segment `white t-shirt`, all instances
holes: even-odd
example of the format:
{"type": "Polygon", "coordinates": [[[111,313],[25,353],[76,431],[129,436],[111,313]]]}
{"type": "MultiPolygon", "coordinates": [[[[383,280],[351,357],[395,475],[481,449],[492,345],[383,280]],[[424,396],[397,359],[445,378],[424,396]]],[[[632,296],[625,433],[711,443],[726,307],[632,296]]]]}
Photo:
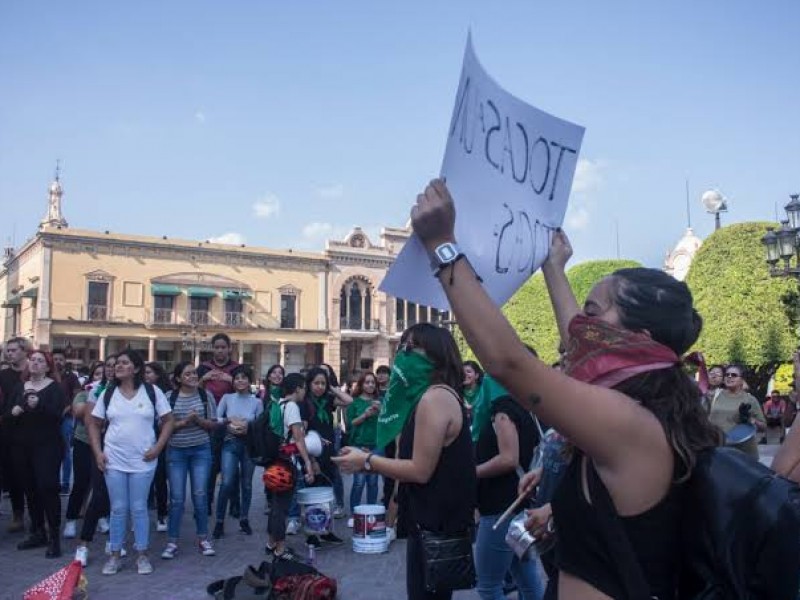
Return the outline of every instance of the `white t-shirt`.
{"type": "Polygon", "coordinates": [[[293,401],[281,400],[280,405],[283,411],[283,419],[284,439],[286,439],[289,433],[291,426],[302,422],[302,420],[299,407],[297,403],[293,401]]]}
{"type": "MultiPolygon", "coordinates": [[[[106,414],[104,398],[100,397],[94,407],[91,415],[109,421],[105,437],[104,452],[108,460],[107,468],[130,473],[153,471],[157,465],[157,459],[149,462],[144,461],[144,453],[155,445],[156,439],[154,430],[155,416],[152,403],[143,384],[132,399],[128,399],[115,388],[109,403],[108,413],[106,414]]],[[[159,417],[171,412],[170,405],[164,394],[158,387],[154,386],[156,401],[156,407],[159,417]]]]}

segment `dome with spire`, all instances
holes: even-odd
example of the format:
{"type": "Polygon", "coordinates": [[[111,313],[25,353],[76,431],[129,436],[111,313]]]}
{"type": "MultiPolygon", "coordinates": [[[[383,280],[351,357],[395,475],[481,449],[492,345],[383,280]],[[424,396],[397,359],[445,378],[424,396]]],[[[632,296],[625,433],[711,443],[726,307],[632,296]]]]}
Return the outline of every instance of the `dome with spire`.
{"type": "Polygon", "coordinates": [[[683,281],[686,277],[693,259],[703,242],[693,231],[692,227],[687,227],[686,231],[677,243],[675,247],[668,253],[665,261],[664,270],[678,280],[683,281]]]}
{"type": "Polygon", "coordinates": [[[40,223],[40,229],[47,227],[60,227],[67,228],[68,224],[62,213],[62,204],[63,190],[60,181],[60,164],[57,162],[55,177],[49,187],[48,205],[46,214],[40,223]]]}

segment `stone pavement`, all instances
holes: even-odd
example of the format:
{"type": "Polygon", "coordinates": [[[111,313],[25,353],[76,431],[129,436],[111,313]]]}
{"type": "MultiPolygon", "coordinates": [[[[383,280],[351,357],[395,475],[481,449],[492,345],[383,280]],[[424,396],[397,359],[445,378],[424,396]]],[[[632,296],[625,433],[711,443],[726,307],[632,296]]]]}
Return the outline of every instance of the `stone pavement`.
{"type": "MultiPolygon", "coordinates": [[[[98,534],[90,549],[89,565],[86,570],[91,600],[202,600],[208,597],[204,589],[212,581],[241,573],[247,564],[259,564],[264,558],[266,517],[263,513],[265,498],[258,482],[261,472],[257,469],[250,519],[255,532],[252,537],[238,533],[238,523],[230,518],[226,523],[226,536],[215,544],[217,557],[202,557],[192,544],[194,525],[190,512],[185,512],[182,529],[183,542],[178,557],[170,562],[159,558],[166,540],[166,534],[151,532],[151,559],[156,570],[149,576],[136,575],[134,561],[128,558],[122,571],[115,576],[103,576],[100,572],[105,559],[103,551],[107,536],[98,534]]],[[[337,533],[348,540],[342,547],[323,549],[317,552],[316,565],[323,572],[338,580],[340,600],[401,600],[405,598],[405,542],[395,541],[386,555],[366,555],[352,553],[349,531],[342,519],[335,523],[337,533]]],[[[16,551],[16,544],[24,537],[20,534],[10,535],[4,532],[10,519],[10,505],[6,498],[0,504],[0,573],[3,579],[0,589],[0,600],[19,600],[24,590],[68,563],[74,550],[74,540],[63,541],[64,558],[57,560],[44,559],[44,549],[16,551]]],[[[769,466],[778,446],[760,446],[761,461],[769,466]]],[[[289,536],[290,545],[298,552],[304,552],[304,536],[289,536]]],[[[473,591],[455,593],[455,600],[476,600],[479,596],[473,591]]],[[[350,477],[345,479],[345,490],[350,491],[350,477]]],[[[66,499],[62,497],[62,506],[66,508],[66,499]]]]}
{"type": "MultiPolygon", "coordinates": [[[[194,529],[192,515],[185,511],[182,528],[182,537],[179,555],[172,561],[161,560],[160,554],[166,541],[166,534],[151,531],[151,557],[155,570],[150,576],[136,575],[134,560],[126,557],[123,569],[116,576],[102,576],[101,571],[105,558],[103,551],[107,536],[98,534],[90,548],[89,563],[85,573],[89,583],[90,600],[202,600],[207,598],[205,587],[214,580],[240,574],[248,563],[257,565],[265,558],[266,520],[264,513],[265,498],[260,485],[260,468],[254,478],[253,504],[249,516],[255,535],[247,536],[238,532],[238,523],[230,518],[226,523],[226,536],[215,543],[216,557],[202,557],[192,544],[194,529]]],[[[350,532],[344,520],[336,520],[336,532],[348,542],[338,548],[324,548],[316,552],[316,566],[324,573],[337,579],[340,600],[405,600],[405,542],[397,541],[392,544],[389,553],[380,555],[355,554],[351,549],[350,532]]],[[[69,563],[74,552],[74,540],[63,540],[64,558],[50,561],[44,557],[44,549],[18,551],[15,546],[24,536],[20,534],[9,535],[5,532],[10,519],[10,506],[8,499],[3,499],[0,508],[0,571],[3,579],[0,585],[0,600],[19,600],[24,590],[69,563]]],[[[290,545],[298,552],[305,552],[304,536],[289,536],[290,545]]],[[[479,596],[473,591],[455,593],[456,600],[476,600],[479,596]]],[[[346,478],[345,488],[349,493],[350,479],[346,478]]],[[[66,498],[62,498],[62,506],[66,508],[66,498]]],[[[127,546],[132,546],[132,534],[127,546]]]]}

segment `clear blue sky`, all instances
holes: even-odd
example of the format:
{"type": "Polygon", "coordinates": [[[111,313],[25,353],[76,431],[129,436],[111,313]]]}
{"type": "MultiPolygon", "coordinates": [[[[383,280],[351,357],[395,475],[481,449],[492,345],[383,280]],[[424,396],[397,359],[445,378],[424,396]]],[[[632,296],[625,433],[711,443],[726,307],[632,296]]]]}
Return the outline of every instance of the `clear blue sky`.
{"type": "Polygon", "coordinates": [[[566,221],[579,259],[615,256],[614,221],[619,221],[622,255],[656,267],[686,227],[684,180],[689,177],[693,225],[702,237],[711,230],[711,218],[701,211],[699,194],[716,186],[731,200],[726,222],[770,219],[800,187],[800,5],[797,1],[553,2],[380,2],[322,1],[18,2],[0,4],[0,242],[15,235],[17,245],[33,233],[44,212],[56,158],[62,158],[66,216],[73,227],[200,239],[236,234],[252,245],[321,249],[325,238],[360,224],[373,233],[380,225],[404,225],[415,193],[439,170],[468,28],[472,29],[478,57],[495,79],[509,91],[540,108],[586,127],[581,164],[566,221]]]}

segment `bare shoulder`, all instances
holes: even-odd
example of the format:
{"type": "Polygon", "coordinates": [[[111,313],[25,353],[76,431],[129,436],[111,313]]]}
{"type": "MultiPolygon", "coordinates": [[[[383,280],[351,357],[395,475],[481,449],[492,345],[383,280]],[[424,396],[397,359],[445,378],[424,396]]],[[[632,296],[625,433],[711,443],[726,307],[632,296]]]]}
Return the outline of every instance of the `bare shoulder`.
{"type": "Polygon", "coordinates": [[[448,387],[439,385],[429,387],[423,395],[420,401],[418,410],[424,414],[428,413],[445,415],[451,417],[460,414],[460,404],[455,391],[448,387]]]}

